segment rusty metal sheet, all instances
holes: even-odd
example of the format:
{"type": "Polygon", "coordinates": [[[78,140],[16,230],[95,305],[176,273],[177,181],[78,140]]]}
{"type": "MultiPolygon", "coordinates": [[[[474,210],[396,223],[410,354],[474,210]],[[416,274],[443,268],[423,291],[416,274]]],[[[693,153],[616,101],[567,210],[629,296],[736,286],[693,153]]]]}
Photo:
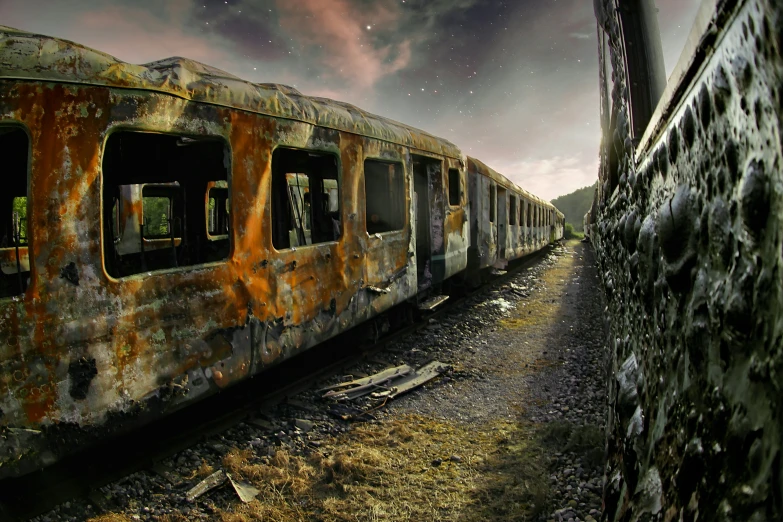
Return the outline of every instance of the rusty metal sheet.
{"type": "Polygon", "coordinates": [[[173,95],[184,99],[244,110],[260,114],[294,120],[374,138],[454,158],[462,158],[460,150],[448,141],[425,132],[389,119],[374,115],[350,104],[323,98],[305,96],[295,89],[284,85],[248,82],[219,69],[189,59],[174,57],[140,65],[123,62],[107,54],[70,41],[0,26],[0,78],[60,82],[152,91],[173,95]]]}

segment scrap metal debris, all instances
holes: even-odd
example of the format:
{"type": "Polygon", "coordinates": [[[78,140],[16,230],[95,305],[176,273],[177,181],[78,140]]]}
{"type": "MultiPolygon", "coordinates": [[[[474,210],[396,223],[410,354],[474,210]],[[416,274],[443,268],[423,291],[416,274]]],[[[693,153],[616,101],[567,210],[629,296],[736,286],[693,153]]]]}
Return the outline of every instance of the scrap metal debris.
{"type": "Polygon", "coordinates": [[[397,382],[395,386],[386,391],[377,393],[376,396],[389,399],[393,399],[434,379],[444,372],[450,365],[436,361],[432,361],[397,382]]]}
{"type": "Polygon", "coordinates": [[[228,473],[222,470],[218,470],[210,475],[190,489],[186,494],[186,498],[190,503],[208,492],[228,482],[232,487],[239,498],[244,503],[250,503],[261,491],[250,484],[236,480],[228,473]]]}
{"type": "MultiPolygon", "coordinates": [[[[362,411],[359,415],[368,413],[388,400],[395,398],[432,380],[443,373],[448,368],[447,364],[437,361],[433,361],[415,370],[406,364],[386,369],[376,374],[363,378],[341,383],[322,389],[322,398],[341,401],[352,400],[369,395],[375,399],[382,399],[382,403],[374,405],[370,410],[362,411]]],[[[350,412],[349,418],[357,417],[357,412],[350,412]]]]}
{"type": "Polygon", "coordinates": [[[241,501],[244,503],[248,503],[255,499],[255,498],[260,492],[260,490],[249,484],[236,480],[228,473],[226,473],[228,480],[241,501]]]}
{"type": "Polygon", "coordinates": [[[194,500],[215,488],[221,485],[228,479],[223,470],[218,470],[197,484],[186,493],[186,499],[190,502],[194,501],[194,500]]]}
{"type": "Polygon", "coordinates": [[[384,388],[386,384],[395,379],[404,376],[409,375],[413,370],[409,365],[402,365],[396,367],[388,368],[376,374],[371,376],[337,384],[320,390],[325,393],[321,398],[338,400],[353,399],[366,395],[380,388],[384,388]]]}

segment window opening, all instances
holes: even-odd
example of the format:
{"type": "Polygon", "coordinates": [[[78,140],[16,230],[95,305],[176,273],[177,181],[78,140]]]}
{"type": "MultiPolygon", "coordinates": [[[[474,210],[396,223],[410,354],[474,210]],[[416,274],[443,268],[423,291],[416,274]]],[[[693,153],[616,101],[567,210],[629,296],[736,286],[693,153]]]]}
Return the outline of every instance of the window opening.
{"type": "Polygon", "coordinates": [[[171,209],[172,205],[170,196],[148,196],[150,187],[144,187],[143,192],[143,237],[151,239],[164,238],[169,236],[171,220],[172,220],[171,209]]]}
{"type": "Polygon", "coordinates": [[[491,183],[490,187],[489,204],[489,221],[493,223],[496,221],[496,215],[497,193],[497,189],[495,185],[491,183]]]}
{"type": "Polygon", "coordinates": [[[509,225],[517,225],[517,196],[511,196],[510,201],[510,210],[509,225]]]}
{"type": "Polygon", "coordinates": [[[104,261],[108,275],[122,277],[143,272],[201,264],[227,259],[230,249],[229,235],[210,242],[206,201],[211,186],[220,183],[225,187],[226,209],[228,205],[229,150],[223,139],[130,131],[119,131],[110,135],[105,147],[103,165],[104,261]]]}
{"type": "Polygon", "coordinates": [[[0,298],[23,295],[29,285],[30,267],[28,252],[29,225],[28,218],[28,183],[30,142],[27,133],[21,128],[9,126],[0,127],[0,152],[4,165],[4,189],[0,199],[0,212],[2,236],[0,240],[0,298]]]}
{"type": "Polygon", "coordinates": [[[272,238],[274,248],[278,250],[339,240],[341,234],[340,197],[337,158],[332,154],[293,149],[279,148],[274,151],[272,161],[272,238]]]}
{"type": "Polygon", "coordinates": [[[449,205],[454,206],[459,206],[461,199],[461,182],[460,171],[457,169],[449,169],[448,173],[449,193],[449,205]]]}
{"type": "Polygon", "coordinates": [[[208,233],[211,240],[216,236],[223,236],[228,234],[229,230],[229,224],[230,210],[227,184],[221,182],[217,182],[209,188],[208,195],[207,209],[208,223],[208,233]]]}
{"type": "Polygon", "coordinates": [[[379,233],[403,229],[405,224],[405,216],[406,200],[405,193],[404,172],[402,164],[386,162],[371,159],[367,159],[364,164],[365,182],[366,228],[368,234],[379,233]]]}

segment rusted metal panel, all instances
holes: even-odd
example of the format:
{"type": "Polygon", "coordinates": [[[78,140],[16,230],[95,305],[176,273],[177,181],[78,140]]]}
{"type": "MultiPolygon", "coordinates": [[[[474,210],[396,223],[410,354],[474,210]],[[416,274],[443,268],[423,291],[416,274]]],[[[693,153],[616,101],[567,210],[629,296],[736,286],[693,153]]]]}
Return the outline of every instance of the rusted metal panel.
{"type": "Polygon", "coordinates": [[[170,58],[142,65],[128,64],[109,55],[69,41],[0,26],[0,78],[61,82],[150,91],[169,94],[183,99],[239,109],[265,115],[289,119],[378,139],[454,158],[461,158],[460,150],[449,142],[420,130],[369,113],[350,104],[322,98],[304,96],[295,89],[284,85],[251,83],[216,68],[185,58],[170,58]]]}

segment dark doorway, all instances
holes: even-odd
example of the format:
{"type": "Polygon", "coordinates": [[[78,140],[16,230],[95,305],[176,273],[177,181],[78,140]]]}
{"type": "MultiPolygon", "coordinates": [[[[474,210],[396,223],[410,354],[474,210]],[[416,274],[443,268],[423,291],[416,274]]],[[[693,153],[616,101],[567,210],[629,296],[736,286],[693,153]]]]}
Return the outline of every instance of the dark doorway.
{"type": "Polygon", "coordinates": [[[442,161],[431,158],[413,155],[413,167],[414,189],[416,201],[416,239],[417,273],[419,291],[426,289],[443,279],[444,266],[443,251],[443,210],[444,202],[442,172],[442,161]]]}
{"type": "Polygon", "coordinates": [[[414,161],[414,168],[413,172],[416,203],[416,226],[415,224],[416,238],[417,276],[419,288],[426,288],[431,283],[431,249],[429,223],[430,223],[429,190],[429,185],[426,165],[422,162],[418,161],[414,161]]]}

